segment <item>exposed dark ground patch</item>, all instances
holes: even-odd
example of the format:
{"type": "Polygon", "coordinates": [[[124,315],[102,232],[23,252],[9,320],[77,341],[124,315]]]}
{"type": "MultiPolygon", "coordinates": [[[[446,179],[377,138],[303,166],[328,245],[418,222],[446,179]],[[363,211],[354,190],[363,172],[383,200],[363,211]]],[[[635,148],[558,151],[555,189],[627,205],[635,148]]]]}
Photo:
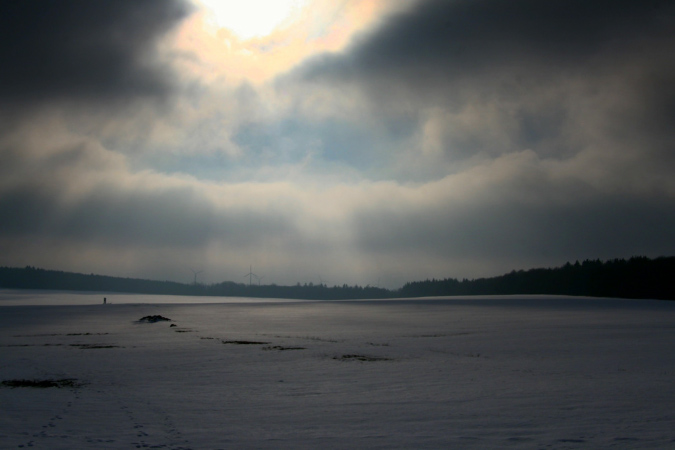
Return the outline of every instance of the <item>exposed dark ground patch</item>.
{"type": "Polygon", "coordinates": [[[320,342],[324,342],[337,343],[342,341],[332,339],[310,336],[297,336],[283,335],[279,335],[259,334],[262,336],[267,336],[284,339],[297,339],[315,341],[320,342]]]}
{"type": "Polygon", "coordinates": [[[331,359],[345,361],[354,360],[370,362],[381,361],[391,361],[391,358],[370,356],[355,354],[342,354],[344,355],[334,357],[331,359]]]}
{"type": "Polygon", "coordinates": [[[224,343],[222,344],[244,345],[267,345],[270,343],[268,342],[253,341],[239,340],[224,340],[220,342],[224,343]]]}
{"type": "Polygon", "coordinates": [[[118,348],[123,348],[125,347],[115,345],[107,344],[70,344],[70,346],[75,347],[77,347],[81,349],[99,349],[118,348]]]}
{"type": "Polygon", "coordinates": [[[46,379],[42,380],[32,379],[18,379],[4,380],[0,383],[4,386],[12,388],[18,388],[22,387],[29,388],[65,388],[63,387],[75,388],[84,385],[75,378],[67,378],[65,379],[46,379]]]}
{"type": "Polygon", "coordinates": [[[288,347],[276,345],[277,346],[267,346],[262,348],[262,350],[275,350],[279,351],[292,350],[303,350],[307,348],[303,347],[288,347]]]}
{"type": "Polygon", "coordinates": [[[431,338],[444,337],[463,336],[465,335],[476,334],[472,332],[457,332],[455,333],[441,333],[427,334],[411,335],[405,336],[403,337],[416,338],[431,338]]]}
{"type": "Polygon", "coordinates": [[[54,344],[46,343],[44,344],[10,344],[2,346],[3,347],[27,347],[46,346],[61,346],[64,344],[54,344]]]}
{"type": "Polygon", "coordinates": [[[103,335],[107,335],[110,333],[93,333],[87,332],[85,333],[69,333],[65,335],[68,336],[84,336],[103,335]]]}
{"type": "Polygon", "coordinates": [[[43,337],[64,336],[81,336],[106,335],[111,334],[106,332],[104,333],[97,333],[85,332],[83,333],[62,333],[40,334],[15,335],[12,337],[43,337]]]}

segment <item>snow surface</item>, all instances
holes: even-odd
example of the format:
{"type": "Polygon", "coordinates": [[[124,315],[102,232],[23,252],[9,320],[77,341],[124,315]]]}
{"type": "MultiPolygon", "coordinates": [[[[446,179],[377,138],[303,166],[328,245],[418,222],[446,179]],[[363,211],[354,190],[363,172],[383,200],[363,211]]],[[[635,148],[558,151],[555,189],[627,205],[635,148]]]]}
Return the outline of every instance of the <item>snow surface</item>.
{"type": "Polygon", "coordinates": [[[675,448],[675,302],[540,296],[322,302],[209,299],[220,303],[200,303],[204,298],[181,297],[185,303],[176,303],[176,297],[0,291],[0,380],[75,378],[84,385],[72,388],[0,387],[0,448],[91,449],[165,448],[172,449],[265,448],[434,448],[675,448]],[[142,316],[160,314],[173,322],[137,323],[142,316]]]}

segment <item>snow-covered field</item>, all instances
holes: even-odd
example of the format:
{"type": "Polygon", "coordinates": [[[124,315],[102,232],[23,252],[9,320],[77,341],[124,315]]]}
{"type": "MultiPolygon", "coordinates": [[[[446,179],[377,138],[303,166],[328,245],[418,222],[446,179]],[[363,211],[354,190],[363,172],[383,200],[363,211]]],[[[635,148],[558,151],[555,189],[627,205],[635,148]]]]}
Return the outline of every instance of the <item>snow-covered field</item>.
{"type": "Polygon", "coordinates": [[[498,297],[326,302],[205,299],[221,303],[198,304],[203,298],[38,292],[0,291],[0,380],[73,380],[61,388],[0,386],[0,447],[57,449],[142,448],[198,449],[287,448],[434,448],[675,448],[675,302],[557,297],[498,297]],[[138,323],[140,317],[162,314],[172,322],[138,323]]]}

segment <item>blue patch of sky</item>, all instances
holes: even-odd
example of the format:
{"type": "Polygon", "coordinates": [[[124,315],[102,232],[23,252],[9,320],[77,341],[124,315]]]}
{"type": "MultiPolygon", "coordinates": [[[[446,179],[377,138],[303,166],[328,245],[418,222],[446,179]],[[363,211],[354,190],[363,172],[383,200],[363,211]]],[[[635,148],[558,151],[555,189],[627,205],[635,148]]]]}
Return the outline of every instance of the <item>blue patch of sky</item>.
{"type": "Polygon", "coordinates": [[[232,136],[232,141],[242,150],[242,154],[235,157],[215,147],[204,151],[193,151],[185,153],[178,151],[157,151],[135,157],[133,163],[136,169],[150,168],[165,173],[190,175],[200,179],[219,181],[244,181],[258,170],[267,168],[301,166],[327,171],[342,167],[357,172],[370,179],[387,179],[391,177],[390,168],[392,158],[401,148],[403,142],[416,132],[417,123],[407,118],[398,118],[372,125],[365,123],[357,124],[345,121],[304,122],[296,119],[289,118],[276,122],[260,122],[243,124],[232,136]]]}
{"type": "Polygon", "coordinates": [[[389,158],[402,141],[415,132],[416,124],[410,120],[398,119],[379,126],[371,126],[366,123],[360,124],[344,121],[303,122],[296,119],[286,119],[280,122],[269,124],[252,123],[241,126],[232,140],[243,149],[250,161],[270,165],[300,163],[309,157],[316,161],[322,161],[328,163],[338,163],[367,173],[378,174],[387,166],[389,158]]]}

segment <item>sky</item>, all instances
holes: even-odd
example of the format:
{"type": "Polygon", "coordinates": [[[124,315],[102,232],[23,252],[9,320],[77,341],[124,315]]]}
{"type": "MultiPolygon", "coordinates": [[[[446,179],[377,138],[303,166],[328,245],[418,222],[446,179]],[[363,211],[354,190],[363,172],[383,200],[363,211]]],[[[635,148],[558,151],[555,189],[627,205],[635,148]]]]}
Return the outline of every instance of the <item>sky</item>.
{"type": "Polygon", "coordinates": [[[574,260],[675,255],[675,3],[664,0],[250,0],[246,2],[208,0],[63,0],[0,1],[0,264],[192,283],[197,270],[199,282],[245,281],[251,267],[263,284],[354,284],[396,288],[407,282],[435,278],[476,278],[536,267],[555,267],[574,260]]]}

